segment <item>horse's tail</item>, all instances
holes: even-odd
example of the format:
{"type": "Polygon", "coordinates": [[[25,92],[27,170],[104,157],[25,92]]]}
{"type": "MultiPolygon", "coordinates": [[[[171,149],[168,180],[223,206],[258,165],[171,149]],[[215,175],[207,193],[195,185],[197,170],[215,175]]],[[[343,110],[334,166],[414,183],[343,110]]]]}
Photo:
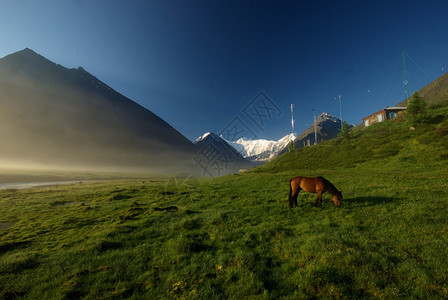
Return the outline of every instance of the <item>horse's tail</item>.
{"type": "Polygon", "coordinates": [[[292,208],[294,204],[294,198],[293,191],[294,193],[292,185],[294,179],[293,177],[290,181],[289,187],[290,185],[289,196],[288,194],[290,208],[292,208]]]}
{"type": "Polygon", "coordinates": [[[293,178],[292,180],[291,178],[289,186],[290,187],[289,194],[289,201],[291,204],[292,198],[292,182],[293,178]]]}

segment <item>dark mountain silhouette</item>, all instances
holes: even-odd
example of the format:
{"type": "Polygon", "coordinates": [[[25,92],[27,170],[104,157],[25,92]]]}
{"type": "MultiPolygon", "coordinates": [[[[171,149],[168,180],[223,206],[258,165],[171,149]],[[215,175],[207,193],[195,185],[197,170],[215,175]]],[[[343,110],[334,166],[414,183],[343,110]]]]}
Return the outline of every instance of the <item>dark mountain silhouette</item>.
{"type": "MultiPolygon", "coordinates": [[[[340,119],[329,114],[323,111],[316,119],[309,128],[308,128],[297,137],[294,141],[295,147],[296,149],[308,146],[315,145],[315,128],[314,124],[316,123],[317,140],[318,143],[326,141],[337,137],[341,127],[341,123],[340,119]]],[[[288,147],[286,147],[280,154],[288,152],[288,147]]]]}
{"type": "Polygon", "coordinates": [[[255,165],[247,160],[233,147],[222,138],[214,133],[207,133],[195,140],[195,144],[199,150],[197,157],[198,158],[198,163],[204,167],[204,175],[207,174],[213,176],[218,176],[230,173],[238,172],[239,169],[245,169],[253,167],[255,165]],[[202,161],[199,161],[200,157],[202,161]]]}
{"type": "Polygon", "coordinates": [[[197,147],[171,126],[152,112],[120,94],[80,67],[76,69],[68,69],[52,62],[28,48],[0,59],[0,140],[2,144],[0,148],[0,163],[5,167],[26,167],[31,166],[53,168],[57,167],[87,169],[160,171],[164,172],[183,171],[194,164],[192,158],[197,151],[197,147]]]}

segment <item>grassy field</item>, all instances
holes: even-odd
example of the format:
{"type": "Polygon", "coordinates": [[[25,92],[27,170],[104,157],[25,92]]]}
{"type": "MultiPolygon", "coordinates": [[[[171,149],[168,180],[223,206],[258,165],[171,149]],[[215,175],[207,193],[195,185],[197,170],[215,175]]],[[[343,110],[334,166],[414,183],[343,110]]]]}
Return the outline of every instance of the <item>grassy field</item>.
{"type": "Polygon", "coordinates": [[[261,298],[265,299],[326,297],[343,298],[376,297],[448,298],[448,205],[447,135],[441,133],[448,125],[445,110],[438,110],[429,122],[412,130],[403,122],[389,122],[353,133],[351,140],[340,139],[287,154],[270,163],[247,173],[216,178],[136,179],[92,182],[24,190],[0,190],[0,296],[6,299],[20,297],[37,299],[88,298],[194,298],[211,299],[234,298],[261,298]],[[344,192],[342,208],[335,208],[329,196],[324,194],[323,209],[313,207],[314,194],[300,193],[298,208],[289,209],[287,197],[289,178],[299,175],[322,175],[344,192]],[[153,208],[176,206],[178,211],[158,211],[153,208]]]}

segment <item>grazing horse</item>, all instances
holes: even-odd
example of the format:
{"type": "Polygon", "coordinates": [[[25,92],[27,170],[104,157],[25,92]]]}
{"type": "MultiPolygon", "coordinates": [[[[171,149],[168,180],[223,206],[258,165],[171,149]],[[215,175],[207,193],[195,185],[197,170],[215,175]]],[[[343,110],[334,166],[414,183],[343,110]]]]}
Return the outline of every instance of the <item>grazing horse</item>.
{"type": "Polygon", "coordinates": [[[301,190],[312,193],[317,193],[316,204],[314,205],[322,208],[322,193],[329,192],[332,196],[332,200],[336,207],[340,207],[342,203],[342,192],[340,191],[332,184],[327,180],[322,177],[315,177],[311,178],[307,177],[295,177],[290,180],[289,202],[290,208],[297,205],[297,199],[298,195],[301,190]]]}

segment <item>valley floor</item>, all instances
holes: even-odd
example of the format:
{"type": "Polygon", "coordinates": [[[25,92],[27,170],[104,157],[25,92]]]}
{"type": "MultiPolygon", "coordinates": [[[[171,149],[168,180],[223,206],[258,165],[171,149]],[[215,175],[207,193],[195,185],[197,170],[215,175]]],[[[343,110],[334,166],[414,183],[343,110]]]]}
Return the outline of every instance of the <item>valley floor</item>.
{"type": "Polygon", "coordinates": [[[103,298],[124,297],[145,298],[238,298],[255,296],[259,298],[360,297],[413,297],[417,298],[448,297],[448,218],[448,172],[444,170],[410,170],[396,173],[365,168],[359,169],[309,171],[298,174],[286,173],[270,174],[252,172],[213,179],[175,178],[116,180],[18,190],[0,190],[0,295],[4,298],[103,298]],[[313,207],[314,194],[300,193],[298,208],[289,209],[287,197],[289,178],[298,175],[322,175],[343,191],[344,199],[341,209],[333,206],[328,195],[324,195],[323,209],[313,207]],[[157,211],[153,208],[178,207],[177,209],[157,211]]]}

